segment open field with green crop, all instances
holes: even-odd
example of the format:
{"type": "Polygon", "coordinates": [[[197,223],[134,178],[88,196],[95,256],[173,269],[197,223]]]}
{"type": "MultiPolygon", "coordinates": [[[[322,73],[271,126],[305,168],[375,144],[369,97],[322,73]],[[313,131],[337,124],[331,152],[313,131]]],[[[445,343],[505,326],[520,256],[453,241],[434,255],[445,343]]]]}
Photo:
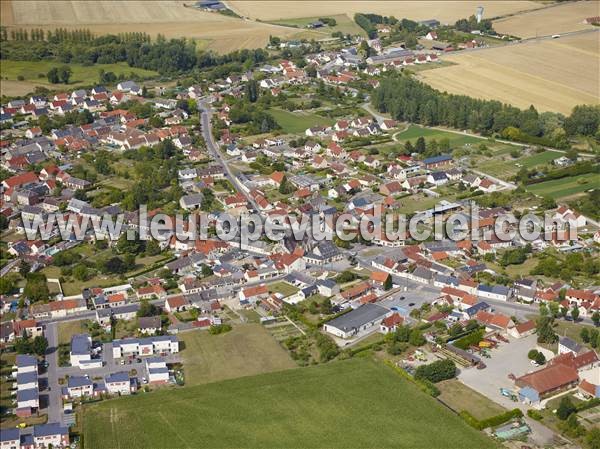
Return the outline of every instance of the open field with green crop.
{"type": "Polygon", "coordinates": [[[331,33],[339,31],[345,34],[357,34],[366,36],[365,31],[356,24],[350,17],[345,14],[336,14],[338,15],[318,16],[311,17],[293,18],[270,21],[270,23],[279,25],[296,27],[301,28],[306,28],[308,24],[316,21],[323,17],[331,18],[336,20],[336,25],[332,27],[325,26],[316,30],[326,33],[331,33]]]}
{"type": "Polygon", "coordinates": [[[406,448],[492,448],[496,445],[483,434],[471,428],[457,416],[386,366],[365,358],[359,358],[323,365],[249,377],[193,387],[161,390],[148,394],[116,399],[84,407],[83,431],[85,447],[97,449],[122,447],[130,449],[156,447],[265,448],[347,448],[351,447],[406,448]]]}
{"type": "Polygon", "coordinates": [[[268,109],[269,114],[272,115],[275,120],[285,133],[292,134],[303,133],[308,128],[316,126],[329,126],[333,124],[333,120],[312,113],[302,112],[289,112],[276,108],[268,109]]]}
{"type": "Polygon", "coordinates": [[[205,331],[193,331],[180,334],[180,339],[184,345],[181,355],[183,359],[186,385],[190,386],[239,377],[292,368],[297,366],[286,352],[261,325],[257,324],[235,325],[233,330],[227,333],[218,335],[212,335],[205,331]]]}
{"type": "Polygon", "coordinates": [[[0,65],[1,89],[1,94],[8,95],[15,95],[20,94],[19,90],[24,94],[32,91],[37,86],[41,86],[55,90],[71,90],[78,86],[95,84],[99,82],[99,71],[112,72],[117,76],[122,75],[129,77],[133,75],[143,78],[148,78],[156,76],[158,72],[130,67],[126,63],[102,64],[87,66],[79,64],[65,64],[53,61],[23,61],[3,60],[0,65]],[[48,82],[46,75],[51,68],[64,66],[68,65],[72,71],[71,79],[68,85],[60,84],[52,84],[48,82]],[[10,81],[5,92],[5,86],[6,80],[10,81]]]}
{"type": "Polygon", "coordinates": [[[537,195],[550,197],[556,200],[576,195],[591,189],[600,189],[600,176],[593,173],[572,177],[568,177],[556,180],[553,180],[527,186],[527,190],[537,195]]]}

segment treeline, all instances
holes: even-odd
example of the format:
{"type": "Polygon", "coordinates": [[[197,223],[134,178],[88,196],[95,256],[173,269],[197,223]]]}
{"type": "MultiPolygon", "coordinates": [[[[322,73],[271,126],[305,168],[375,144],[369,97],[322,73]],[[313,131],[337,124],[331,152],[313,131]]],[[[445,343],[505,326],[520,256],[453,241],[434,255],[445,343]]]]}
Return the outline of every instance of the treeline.
{"type": "Polygon", "coordinates": [[[248,68],[255,64],[267,61],[268,53],[262,49],[237,51],[224,55],[217,55],[210,52],[197,53],[194,41],[185,39],[167,39],[159,34],[153,42],[146,33],[126,33],[93,37],[85,30],[76,31],[57,30],[48,32],[39,40],[29,40],[32,33],[22,32],[27,34],[27,38],[4,41],[0,49],[0,59],[33,61],[52,60],[64,63],[77,63],[87,65],[126,62],[132,67],[154,70],[164,74],[188,72],[196,68],[227,67],[233,64],[248,68]]]}
{"type": "Polygon", "coordinates": [[[455,24],[455,28],[460,31],[467,32],[478,30],[483,32],[495,34],[491,20],[487,19],[482,20],[479,22],[477,22],[476,16],[472,15],[467,19],[459,19],[455,24]]]}
{"type": "Polygon", "coordinates": [[[600,106],[580,106],[575,108],[572,115],[566,119],[561,114],[549,113],[539,114],[533,106],[524,110],[496,101],[475,99],[467,96],[443,93],[409,76],[401,74],[392,74],[381,81],[380,86],[372,93],[372,104],[378,111],[390,114],[394,119],[418,123],[429,126],[442,125],[460,129],[469,129],[484,135],[490,135],[510,129],[514,129],[525,135],[542,138],[558,147],[567,146],[567,135],[581,134],[586,135],[594,135],[598,133],[598,123],[600,123],[600,106]]]}
{"type": "MultiPolygon", "coordinates": [[[[25,29],[13,29],[9,32],[6,27],[0,27],[0,40],[5,41],[9,40],[24,41],[47,41],[51,43],[68,42],[91,42],[96,38],[94,34],[91,30],[86,28],[82,29],[72,29],[58,28],[54,30],[45,30],[41,28],[25,29]]],[[[117,34],[117,36],[121,42],[151,42],[150,35],[142,32],[126,32],[117,34]]]]}

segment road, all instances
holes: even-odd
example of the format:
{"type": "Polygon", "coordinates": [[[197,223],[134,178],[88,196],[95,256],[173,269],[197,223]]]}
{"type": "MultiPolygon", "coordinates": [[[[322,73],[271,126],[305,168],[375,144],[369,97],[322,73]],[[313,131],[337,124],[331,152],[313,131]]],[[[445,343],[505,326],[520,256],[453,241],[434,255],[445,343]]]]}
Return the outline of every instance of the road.
{"type": "Polygon", "coordinates": [[[214,141],[211,122],[212,109],[210,107],[203,99],[198,102],[198,108],[200,115],[201,130],[202,136],[206,144],[207,149],[214,159],[223,166],[230,181],[238,192],[242,193],[255,210],[260,210],[257,204],[251,196],[247,194],[239,180],[232,171],[227,163],[222,156],[219,147],[214,141]]]}
{"type": "Polygon", "coordinates": [[[48,423],[63,423],[63,415],[61,393],[61,387],[58,381],[59,377],[58,370],[58,324],[54,322],[47,324],[45,328],[45,334],[48,341],[48,347],[46,353],[46,360],[49,366],[45,375],[40,377],[47,379],[47,384],[50,389],[44,392],[47,398],[48,423]]]}

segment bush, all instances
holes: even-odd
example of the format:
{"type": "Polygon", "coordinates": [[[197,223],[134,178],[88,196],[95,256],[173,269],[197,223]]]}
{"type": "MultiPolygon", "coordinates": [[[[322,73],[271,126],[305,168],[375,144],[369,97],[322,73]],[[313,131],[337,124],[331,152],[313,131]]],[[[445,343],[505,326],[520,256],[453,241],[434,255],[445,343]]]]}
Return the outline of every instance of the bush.
{"type": "Polygon", "coordinates": [[[528,411],[527,409],[527,415],[531,418],[537,421],[541,421],[543,419],[543,415],[539,412],[538,411],[533,409],[529,409],[528,411]]]}
{"type": "Polygon", "coordinates": [[[427,365],[422,365],[418,367],[415,373],[415,379],[420,380],[425,379],[433,383],[435,383],[456,377],[456,365],[452,360],[446,359],[444,360],[440,360],[427,365]]]}
{"type": "Polygon", "coordinates": [[[478,430],[482,430],[491,427],[497,426],[503,424],[512,419],[521,417],[524,415],[520,409],[513,409],[502,414],[494,416],[484,420],[478,420],[474,417],[467,411],[461,411],[459,414],[468,424],[478,430]]]}
{"type": "Polygon", "coordinates": [[[220,325],[214,325],[210,326],[209,331],[210,334],[215,335],[224,333],[228,332],[232,330],[232,326],[228,324],[222,324],[220,325]]]}

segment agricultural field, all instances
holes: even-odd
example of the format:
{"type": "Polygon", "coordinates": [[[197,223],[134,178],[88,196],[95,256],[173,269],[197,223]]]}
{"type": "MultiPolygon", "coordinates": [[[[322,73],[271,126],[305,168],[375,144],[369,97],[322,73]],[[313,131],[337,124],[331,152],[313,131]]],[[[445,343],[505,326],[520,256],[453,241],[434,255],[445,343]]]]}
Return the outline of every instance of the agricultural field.
{"type": "Polygon", "coordinates": [[[333,124],[333,120],[313,113],[305,112],[290,112],[277,108],[273,108],[268,110],[268,111],[286,134],[304,134],[304,131],[308,128],[316,126],[329,126],[333,124]]]}
{"type": "Polygon", "coordinates": [[[0,95],[21,95],[31,92],[38,86],[46,87],[52,90],[71,90],[79,86],[92,85],[99,82],[99,71],[112,72],[117,76],[122,75],[129,77],[133,75],[143,78],[155,77],[159,74],[154,71],[130,67],[126,63],[106,64],[99,64],[88,66],[77,64],[67,64],[72,70],[71,80],[68,85],[60,84],[52,84],[48,82],[46,75],[51,68],[64,66],[65,64],[53,61],[22,61],[2,60],[0,67],[0,76],[1,80],[0,95]]]}
{"type": "Polygon", "coordinates": [[[465,52],[444,56],[443,60],[454,62],[456,65],[418,73],[419,78],[439,90],[481,98],[497,100],[522,108],[526,108],[533,104],[539,111],[551,111],[569,114],[574,106],[580,104],[600,104],[600,75],[597,64],[589,63],[600,58],[600,45],[597,32],[538,41],[533,41],[473,52],[465,52]]]}
{"type": "Polygon", "coordinates": [[[517,158],[513,158],[510,154],[510,145],[507,151],[492,152],[492,157],[486,158],[478,156],[472,159],[478,169],[492,176],[498,177],[502,179],[507,180],[517,174],[520,168],[524,167],[529,170],[535,167],[539,167],[550,164],[556,159],[562,156],[562,153],[550,150],[531,155],[527,155],[517,158]]]}
{"type": "Polygon", "coordinates": [[[200,441],[204,447],[218,448],[245,447],[278,448],[286,447],[337,448],[360,447],[430,448],[455,447],[478,449],[496,447],[495,443],[482,433],[471,428],[457,416],[383,364],[364,358],[358,358],[323,365],[255,376],[198,386],[157,391],[151,394],[126,397],[85,407],[83,415],[83,435],[86,446],[97,449],[123,447],[132,449],[150,447],[197,446],[200,441]],[[348,393],[361,390],[361,395],[348,393]],[[436,432],[428,431],[435,425],[436,432]]]}
{"type": "Polygon", "coordinates": [[[236,325],[230,332],[218,335],[212,335],[205,331],[193,331],[180,334],[180,339],[185,347],[181,351],[184,367],[186,385],[190,386],[239,377],[293,368],[297,366],[282,347],[277,343],[261,325],[257,324],[236,325]]]}
{"type": "MultiPolygon", "coordinates": [[[[9,28],[33,28],[54,29],[58,27],[69,29],[88,28],[96,34],[117,34],[124,31],[133,32],[145,32],[152,35],[161,34],[169,38],[184,37],[202,41],[202,45],[218,52],[224,53],[243,48],[262,48],[267,44],[270,34],[288,38],[299,36],[299,30],[270,24],[244,20],[216,13],[206,12],[187,6],[183,1],[167,0],[152,1],[152,7],[148,7],[148,3],[140,0],[129,0],[125,2],[102,1],[88,2],[69,0],[41,0],[21,1],[1,0],[1,24],[9,28]]],[[[307,38],[321,38],[324,34],[304,30],[301,35],[307,38]]]]}
{"type": "Polygon", "coordinates": [[[496,20],[493,23],[494,28],[498,33],[527,38],[557,34],[588,29],[592,29],[594,26],[583,23],[585,18],[590,17],[597,16],[599,10],[598,3],[594,1],[581,1],[561,4],[552,7],[524,13],[496,20]]]}
{"type": "Polygon", "coordinates": [[[459,19],[468,17],[473,14],[478,6],[484,6],[486,17],[495,17],[538,8],[544,5],[533,1],[494,1],[490,0],[476,1],[462,1],[444,2],[411,0],[405,1],[387,1],[377,0],[365,2],[356,0],[343,2],[327,0],[322,1],[312,0],[300,2],[290,2],[283,0],[231,0],[224,2],[239,15],[262,20],[276,20],[307,17],[307,13],[321,17],[342,14],[347,14],[352,18],[356,12],[372,13],[416,20],[423,20],[435,18],[444,23],[454,22],[459,19]]]}
{"type": "MultiPolygon", "coordinates": [[[[328,34],[339,31],[345,34],[350,34],[354,35],[356,34],[366,36],[366,32],[356,24],[352,18],[345,14],[336,14],[338,15],[326,16],[336,20],[336,24],[334,27],[326,26],[315,30],[328,34]]],[[[274,20],[269,22],[278,25],[289,26],[301,28],[305,28],[308,24],[319,20],[319,18],[325,16],[318,16],[314,17],[293,18],[278,20],[274,20]]]]}
{"type": "Polygon", "coordinates": [[[539,196],[548,197],[558,200],[562,200],[566,198],[571,198],[585,191],[593,189],[600,189],[600,177],[594,173],[593,173],[553,180],[527,186],[527,190],[539,196]]]}

